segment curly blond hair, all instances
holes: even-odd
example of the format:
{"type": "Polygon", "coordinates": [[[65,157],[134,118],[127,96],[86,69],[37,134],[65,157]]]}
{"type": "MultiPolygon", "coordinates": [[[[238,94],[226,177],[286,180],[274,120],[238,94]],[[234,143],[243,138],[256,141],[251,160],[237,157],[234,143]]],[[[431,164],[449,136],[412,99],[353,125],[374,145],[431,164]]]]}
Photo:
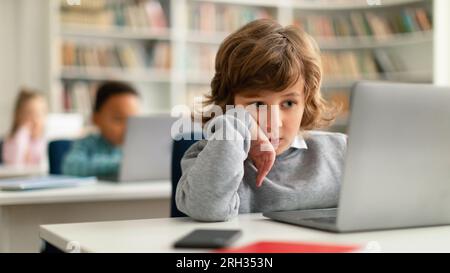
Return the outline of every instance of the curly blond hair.
{"type": "MultiPolygon", "coordinates": [[[[220,46],[215,61],[215,74],[211,84],[211,94],[206,96],[205,106],[210,105],[219,105],[224,113],[227,105],[233,105],[235,95],[249,90],[271,90],[277,92],[284,90],[293,85],[299,80],[304,80],[305,109],[300,130],[311,130],[326,127],[334,120],[339,108],[326,101],[322,96],[320,90],[322,79],[322,72],[320,51],[316,43],[308,34],[298,27],[292,26],[284,27],[272,19],[260,19],[249,23],[227,37],[220,46]]],[[[213,117],[203,119],[204,123],[213,117]]]]}

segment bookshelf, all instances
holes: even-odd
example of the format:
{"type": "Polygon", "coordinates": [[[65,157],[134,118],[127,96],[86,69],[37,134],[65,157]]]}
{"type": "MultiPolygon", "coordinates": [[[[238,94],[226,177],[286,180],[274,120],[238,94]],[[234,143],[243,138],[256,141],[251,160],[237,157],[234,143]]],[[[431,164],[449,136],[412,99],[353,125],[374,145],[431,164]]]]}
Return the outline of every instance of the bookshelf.
{"type": "MultiPolygon", "coordinates": [[[[65,0],[49,0],[51,12],[52,76],[52,110],[83,112],[87,118],[95,86],[99,81],[113,79],[130,82],[136,86],[143,96],[145,112],[169,112],[173,106],[181,104],[192,106],[194,97],[207,93],[214,70],[214,57],[221,42],[230,33],[247,22],[259,18],[272,18],[284,25],[297,23],[314,36],[321,48],[324,67],[324,80],[322,89],[325,96],[340,102],[347,108],[351,85],[357,80],[366,79],[411,82],[431,82],[433,78],[433,48],[434,41],[433,24],[433,0],[382,0],[380,5],[375,5],[380,1],[353,0],[187,0],[81,0],[81,6],[68,6],[65,0]],[[85,95],[73,94],[84,91],[85,95]]],[[[344,112],[332,130],[345,131],[346,116],[344,112]]]]}
{"type": "Polygon", "coordinates": [[[83,114],[88,123],[95,90],[99,82],[110,80],[118,80],[130,83],[136,87],[142,96],[144,112],[149,113],[167,112],[171,106],[170,97],[172,78],[172,42],[170,6],[167,1],[89,0],[82,0],[79,5],[68,5],[69,1],[57,0],[49,0],[50,8],[51,65],[51,107],[54,112],[78,112],[83,114]]]}

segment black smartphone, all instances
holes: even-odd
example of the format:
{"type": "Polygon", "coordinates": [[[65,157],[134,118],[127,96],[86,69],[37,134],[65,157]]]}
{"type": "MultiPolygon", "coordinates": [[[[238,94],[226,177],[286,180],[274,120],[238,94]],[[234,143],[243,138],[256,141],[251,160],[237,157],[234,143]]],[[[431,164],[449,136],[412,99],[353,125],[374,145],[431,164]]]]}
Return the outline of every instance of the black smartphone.
{"type": "Polygon", "coordinates": [[[183,237],[176,241],[174,245],[175,248],[221,248],[226,247],[230,245],[239,238],[242,234],[242,230],[229,230],[207,229],[196,229],[183,237]]]}

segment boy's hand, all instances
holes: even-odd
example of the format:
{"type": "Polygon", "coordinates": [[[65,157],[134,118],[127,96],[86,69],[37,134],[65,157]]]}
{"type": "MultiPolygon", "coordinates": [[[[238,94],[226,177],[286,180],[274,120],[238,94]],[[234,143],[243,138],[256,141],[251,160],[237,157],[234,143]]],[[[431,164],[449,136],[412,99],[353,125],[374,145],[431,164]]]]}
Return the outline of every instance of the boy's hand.
{"type": "Polygon", "coordinates": [[[256,186],[259,187],[262,185],[263,181],[266,176],[270,171],[275,161],[276,152],[272,144],[269,139],[257,123],[255,119],[252,118],[252,122],[251,139],[251,146],[249,152],[249,156],[252,161],[256,167],[258,171],[256,182],[256,186]]]}

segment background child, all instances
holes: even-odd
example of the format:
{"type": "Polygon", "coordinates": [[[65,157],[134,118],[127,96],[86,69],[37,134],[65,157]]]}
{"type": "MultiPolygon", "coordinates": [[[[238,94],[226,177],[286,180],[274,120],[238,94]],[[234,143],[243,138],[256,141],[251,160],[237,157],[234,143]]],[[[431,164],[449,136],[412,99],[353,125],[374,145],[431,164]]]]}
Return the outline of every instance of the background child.
{"type": "Polygon", "coordinates": [[[117,175],[121,161],[122,155],[120,147],[123,143],[125,135],[127,119],[139,113],[139,98],[138,94],[134,88],[124,83],[116,82],[108,82],[103,84],[98,88],[93,113],[93,122],[99,130],[100,134],[91,135],[74,143],[71,150],[65,158],[63,165],[63,173],[67,175],[112,177],[117,175]]]}
{"type": "Polygon", "coordinates": [[[46,148],[46,143],[44,134],[45,120],[47,112],[47,105],[43,96],[34,91],[23,89],[19,94],[17,98],[14,110],[14,118],[11,130],[3,145],[3,160],[6,165],[31,165],[38,166],[44,163],[46,148]]]}
{"type": "Polygon", "coordinates": [[[206,127],[214,128],[212,136],[193,145],[185,154],[181,163],[182,175],[177,187],[176,203],[179,210],[199,221],[223,221],[231,219],[241,213],[328,208],[337,206],[346,145],[346,136],[342,134],[306,131],[326,126],[334,119],[336,109],[325,102],[320,93],[322,74],[319,51],[313,39],[301,30],[292,26],[284,27],[271,20],[257,20],[248,24],[226,38],[220,47],[216,57],[216,72],[211,84],[212,90],[208,103],[220,106],[223,114],[210,119],[206,127]],[[237,111],[225,113],[226,105],[268,107],[267,116],[262,117],[261,112],[237,111]],[[260,127],[262,118],[266,120],[264,128],[260,127]],[[223,134],[237,137],[232,139],[224,138],[223,134]]]}

